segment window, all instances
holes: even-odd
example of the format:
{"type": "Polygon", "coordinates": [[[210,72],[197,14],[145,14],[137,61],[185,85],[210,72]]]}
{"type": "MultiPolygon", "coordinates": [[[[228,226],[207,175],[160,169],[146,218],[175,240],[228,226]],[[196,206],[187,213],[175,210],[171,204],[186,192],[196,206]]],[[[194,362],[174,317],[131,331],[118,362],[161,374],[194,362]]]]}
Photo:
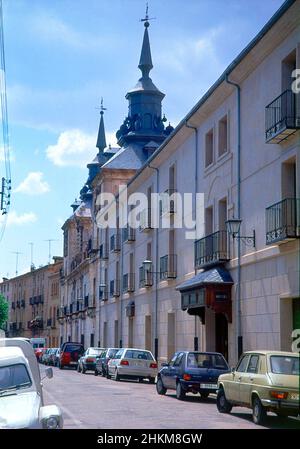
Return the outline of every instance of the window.
{"type": "Polygon", "coordinates": [[[28,373],[27,369],[25,365],[20,363],[21,364],[17,364],[8,366],[2,366],[0,369],[0,392],[7,389],[22,388],[29,387],[31,384],[31,380],[28,373]]]}
{"type": "Polygon", "coordinates": [[[245,355],[241,360],[236,370],[238,372],[246,372],[247,367],[250,356],[251,355],[245,355]]]}
{"type": "Polygon", "coordinates": [[[258,369],[259,356],[257,355],[252,355],[250,359],[250,361],[248,367],[247,372],[252,373],[257,373],[258,369]]]}
{"type": "Polygon", "coordinates": [[[177,352],[172,358],[169,363],[170,366],[173,366],[177,358],[178,354],[177,352]]]}
{"type": "Polygon", "coordinates": [[[218,144],[218,155],[219,157],[226,153],[228,149],[228,125],[227,114],[226,116],[222,118],[219,122],[218,144]]]}
{"type": "Polygon", "coordinates": [[[295,356],[296,357],[275,356],[271,356],[270,359],[271,363],[271,367],[272,373],[276,374],[291,375],[298,375],[299,377],[299,358],[295,356]]]}
{"type": "Polygon", "coordinates": [[[205,167],[206,167],[210,166],[213,162],[213,142],[214,138],[213,133],[213,129],[212,129],[206,134],[205,139],[205,167]]]}
{"type": "Polygon", "coordinates": [[[180,366],[181,363],[184,355],[184,353],[180,353],[174,363],[174,367],[175,365],[176,367],[180,366]]]}

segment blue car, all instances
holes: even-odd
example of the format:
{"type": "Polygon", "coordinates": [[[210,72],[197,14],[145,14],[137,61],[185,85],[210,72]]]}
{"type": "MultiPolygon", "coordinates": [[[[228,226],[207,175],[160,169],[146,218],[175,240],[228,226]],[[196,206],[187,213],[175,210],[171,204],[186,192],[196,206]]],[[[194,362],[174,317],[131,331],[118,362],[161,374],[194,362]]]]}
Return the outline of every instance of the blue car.
{"type": "Polygon", "coordinates": [[[169,363],[163,364],[161,369],[158,374],[156,388],[158,394],[162,395],[166,394],[167,390],[176,390],[176,395],[177,399],[181,400],[185,398],[186,393],[200,393],[202,399],[206,399],[210,393],[217,393],[217,383],[219,375],[230,372],[229,366],[222,354],[213,352],[198,352],[183,351],[176,352],[169,363]]]}

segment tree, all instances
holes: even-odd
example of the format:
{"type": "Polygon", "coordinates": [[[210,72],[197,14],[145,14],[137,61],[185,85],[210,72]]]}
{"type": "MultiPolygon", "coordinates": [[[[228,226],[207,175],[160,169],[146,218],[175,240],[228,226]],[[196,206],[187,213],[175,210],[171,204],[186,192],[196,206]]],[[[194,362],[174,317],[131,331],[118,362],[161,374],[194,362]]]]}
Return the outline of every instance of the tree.
{"type": "Polygon", "coordinates": [[[4,324],[8,319],[8,303],[4,296],[0,294],[0,329],[2,329],[4,324]]]}

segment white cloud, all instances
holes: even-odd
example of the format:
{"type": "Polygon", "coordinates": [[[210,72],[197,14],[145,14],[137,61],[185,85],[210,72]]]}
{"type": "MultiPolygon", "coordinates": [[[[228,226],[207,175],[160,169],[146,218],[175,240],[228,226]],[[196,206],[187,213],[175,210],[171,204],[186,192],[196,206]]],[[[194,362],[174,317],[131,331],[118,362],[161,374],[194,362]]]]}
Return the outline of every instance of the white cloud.
{"type": "MultiPolygon", "coordinates": [[[[97,148],[95,147],[96,141],[95,135],[90,135],[78,129],[71,130],[65,131],[59,135],[57,143],[54,145],[47,146],[46,152],[48,159],[52,161],[57,166],[75,166],[85,168],[87,163],[91,162],[97,153],[97,148]]],[[[113,146],[116,145],[116,139],[113,133],[107,133],[106,136],[107,143],[113,146]]]]}
{"type": "Polygon", "coordinates": [[[81,32],[75,29],[59,18],[52,15],[44,14],[37,14],[32,16],[30,21],[31,23],[30,31],[40,38],[51,43],[55,42],[66,45],[73,48],[81,50],[88,50],[99,49],[109,42],[101,35],[96,36],[86,32],[81,32]]]}
{"type": "Polygon", "coordinates": [[[27,194],[28,195],[41,195],[50,191],[50,187],[48,183],[47,182],[43,180],[43,175],[44,176],[42,172],[30,172],[27,176],[14,191],[14,192],[27,194]]]}
{"type": "MultiPolygon", "coordinates": [[[[7,218],[7,226],[14,226],[12,225],[19,226],[20,226],[37,222],[37,217],[35,213],[31,212],[20,214],[19,215],[16,211],[12,211],[8,213],[7,218]]],[[[1,215],[0,220],[0,226],[4,221],[5,217],[1,215]]]]}

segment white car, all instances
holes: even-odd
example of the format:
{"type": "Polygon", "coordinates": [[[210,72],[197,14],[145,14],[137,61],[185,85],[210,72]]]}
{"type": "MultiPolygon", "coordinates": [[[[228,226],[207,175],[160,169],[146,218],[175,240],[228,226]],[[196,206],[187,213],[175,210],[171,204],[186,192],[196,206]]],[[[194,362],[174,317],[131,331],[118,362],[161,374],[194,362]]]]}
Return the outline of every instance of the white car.
{"type": "Polygon", "coordinates": [[[135,379],[140,381],[146,378],[149,379],[149,383],[155,383],[158,365],[151,352],[147,350],[131,348],[123,348],[117,352],[113,359],[109,360],[108,365],[108,377],[113,377],[117,382],[120,378],[135,379]]]}
{"type": "MultiPolygon", "coordinates": [[[[56,405],[44,406],[42,386],[39,367],[32,346],[28,342],[23,339],[8,339],[0,339],[0,429],[36,428],[57,429],[63,427],[63,422],[62,413],[56,405]]],[[[53,375],[52,367],[45,370],[45,377],[51,378],[53,375]]]]}

